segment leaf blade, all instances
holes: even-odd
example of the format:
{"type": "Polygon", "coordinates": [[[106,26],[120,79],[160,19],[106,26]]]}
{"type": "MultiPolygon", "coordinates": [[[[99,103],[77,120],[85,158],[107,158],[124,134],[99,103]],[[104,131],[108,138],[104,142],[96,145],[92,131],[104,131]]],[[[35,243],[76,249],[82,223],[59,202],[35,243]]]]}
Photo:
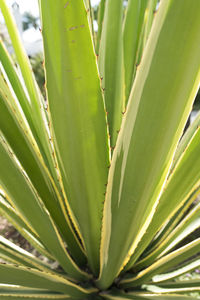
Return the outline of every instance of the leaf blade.
{"type": "Polygon", "coordinates": [[[32,137],[27,127],[23,126],[23,120],[16,107],[12,105],[13,101],[13,98],[4,82],[3,77],[0,77],[0,106],[1,112],[0,125],[0,129],[9,144],[29,177],[33,185],[58,226],[68,245],[74,251],[72,251],[77,259],[80,263],[84,263],[84,255],[80,245],[77,241],[76,237],[72,230],[68,215],[66,213],[62,200],[46,167],[36,146],[35,141],[32,137]]]}
{"type": "MultiPolygon", "coordinates": [[[[165,190],[161,196],[158,204],[156,212],[152,219],[147,232],[143,238],[143,243],[141,247],[136,250],[136,257],[139,257],[142,251],[151,239],[157,232],[166,221],[170,219],[171,216],[175,214],[179,207],[183,206],[185,202],[193,191],[199,187],[200,179],[200,173],[199,164],[195,164],[195,168],[190,168],[197,160],[199,156],[199,147],[200,129],[198,129],[191,140],[189,145],[176,167],[172,175],[171,175],[165,190]]],[[[129,267],[133,264],[132,258],[129,267]]]]}
{"type": "Polygon", "coordinates": [[[129,260],[149,225],[165,183],[177,144],[182,132],[193,102],[198,86],[200,74],[199,69],[200,60],[199,51],[199,41],[196,45],[197,31],[190,35],[189,30],[191,22],[195,20],[194,28],[200,28],[200,23],[197,24],[196,7],[188,7],[188,1],[163,1],[157,14],[139,71],[137,75],[125,119],[124,119],[113,158],[109,175],[107,194],[104,210],[103,231],[101,247],[101,272],[98,282],[100,287],[108,286],[129,260]],[[183,35],[179,42],[189,38],[189,43],[192,49],[188,51],[183,44],[178,50],[177,39],[183,35]],[[180,79],[175,82],[162,80],[164,73],[169,79],[173,68],[173,75],[180,79]],[[160,106],[160,99],[166,103],[167,110],[163,110],[160,106]],[[187,86],[183,93],[182,83],[187,81],[187,86]],[[195,59],[189,55],[190,51],[196,53],[195,59]],[[194,73],[186,79],[187,70],[194,73]],[[172,53],[168,52],[166,43],[170,45],[172,53]],[[187,14],[188,23],[181,17],[187,14]],[[182,56],[183,52],[186,56],[183,64],[182,56]],[[174,11],[179,11],[175,18],[174,11]],[[188,8],[191,14],[189,18],[188,14],[188,8]],[[123,224],[119,221],[123,218],[123,224]],[[120,229],[121,235],[117,235],[120,229]],[[172,92],[170,96],[168,90],[172,92]]]}
{"type": "Polygon", "coordinates": [[[126,104],[128,101],[136,70],[137,56],[138,50],[141,31],[146,7],[148,3],[148,0],[143,1],[128,1],[128,6],[126,10],[126,15],[125,15],[123,32],[124,52],[124,60],[125,76],[126,104]]]}
{"type": "Polygon", "coordinates": [[[108,141],[104,107],[98,75],[96,60],[90,34],[90,31],[83,1],[79,0],[66,2],[62,0],[55,6],[53,0],[49,1],[40,1],[42,17],[45,59],[49,105],[53,123],[53,128],[60,169],[65,190],[67,197],[67,204],[75,222],[76,228],[80,235],[86,250],[90,266],[96,275],[99,267],[99,255],[100,235],[102,212],[102,203],[104,199],[105,185],[107,181],[107,176],[109,161],[108,141]],[[53,17],[48,18],[49,14],[53,17]],[[56,97],[57,101],[53,101],[56,97]]]}
{"type": "MultiPolygon", "coordinates": [[[[137,274],[137,275],[129,279],[125,279],[121,281],[122,286],[127,287],[139,286],[148,282],[151,280],[154,282],[157,282],[171,279],[171,276],[168,276],[168,274],[158,275],[164,272],[166,272],[171,269],[177,267],[179,263],[181,263],[196,254],[198,250],[200,239],[197,239],[180,248],[170,253],[159,259],[151,265],[137,274]]],[[[175,270],[175,272],[176,276],[174,276],[175,279],[178,275],[175,270]]],[[[196,261],[197,265],[199,264],[199,260],[196,261]]]]}
{"type": "Polygon", "coordinates": [[[12,200],[15,205],[34,230],[40,237],[43,243],[58,261],[65,271],[71,276],[78,279],[83,278],[81,279],[87,278],[87,274],[81,271],[74,262],[66,250],[63,242],[60,236],[58,231],[48,213],[41,204],[39,199],[27,180],[18,167],[16,162],[12,156],[13,154],[9,154],[8,150],[4,144],[2,140],[0,140],[0,156],[1,164],[4,170],[4,174],[0,173],[0,183],[3,188],[12,200]]]}
{"type": "Polygon", "coordinates": [[[105,2],[105,9],[103,22],[102,29],[98,63],[101,77],[102,79],[102,86],[104,93],[105,103],[107,114],[111,148],[115,148],[116,141],[121,124],[122,114],[124,110],[125,101],[124,88],[123,55],[122,32],[123,10],[123,0],[118,1],[112,0],[105,2]]]}
{"type": "Polygon", "coordinates": [[[10,265],[0,264],[1,283],[18,285],[26,287],[34,288],[45,289],[56,292],[64,293],[76,299],[80,299],[91,293],[95,292],[95,289],[91,290],[87,290],[82,288],[75,284],[59,276],[53,275],[48,273],[35,270],[30,268],[30,269],[23,267],[18,267],[10,265]]]}

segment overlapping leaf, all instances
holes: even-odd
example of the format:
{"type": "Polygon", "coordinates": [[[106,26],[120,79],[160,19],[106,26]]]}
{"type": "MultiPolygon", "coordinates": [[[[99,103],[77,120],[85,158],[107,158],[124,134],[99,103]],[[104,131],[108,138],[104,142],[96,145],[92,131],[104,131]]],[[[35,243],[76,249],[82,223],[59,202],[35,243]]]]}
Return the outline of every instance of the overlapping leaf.
{"type": "Polygon", "coordinates": [[[109,156],[107,130],[103,99],[101,94],[100,81],[98,73],[96,59],[90,34],[86,11],[82,0],[58,1],[55,6],[54,0],[48,1],[40,1],[42,20],[42,27],[44,43],[46,73],[48,97],[52,121],[52,126],[53,138],[55,143],[65,191],[70,208],[71,214],[86,250],[90,266],[96,275],[99,268],[99,257],[100,237],[103,203],[109,163],[109,156]]]}
{"type": "Polygon", "coordinates": [[[190,2],[177,0],[175,1],[162,1],[151,32],[139,70],[137,74],[126,114],[113,156],[108,182],[108,186],[104,212],[101,252],[101,273],[98,283],[101,288],[107,288],[130,259],[150,223],[166,180],[177,144],[182,134],[183,129],[191,108],[194,97],[198,88],[200,76],[199,68],[200,60],[200,42],[199,37],[200,24],[196,4],[190,2]]]}

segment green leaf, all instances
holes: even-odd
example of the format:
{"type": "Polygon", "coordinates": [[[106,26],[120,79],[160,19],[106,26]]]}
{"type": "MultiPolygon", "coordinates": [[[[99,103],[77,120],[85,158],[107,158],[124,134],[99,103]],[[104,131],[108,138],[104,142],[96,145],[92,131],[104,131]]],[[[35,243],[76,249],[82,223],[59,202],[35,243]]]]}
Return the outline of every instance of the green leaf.
{"type": "Polygon", "coordinates": [[[136,64],[137,68],[140,65],[142,57],[143,56],[145,47],[150,33],[154,17],[157,3],[159,1],[155,0],[148,0],[147,6],[146,8],[142,26],[139,42],[138,47],[137,53],[136,64]]]}
{"type": "Polygon", "coordinates": [[[32,130],[33,132],[34,128],[34,124],[32,119],[31,110],[30,104],[28,98],[22,85],[16,69],[12,60],[8,52],[3,44],[1,40],[0,41],[0,56],[2,65],[6,74],[7,75],[13,90],[15,92],[16,96],[19,101],[21,107],[32,130]]]}
{"type": "Polygon", "coordinates": [[[165,288],[181,288],[194,287],[198,287],[199,289],[199,279],[191,279],[190,278],[183,280],[183,279],[180,281],[170,281],[158,283],[157,286],[165,288]]]}
{"type": "Polygon", "coordinates": [[[66,294],[76,299],[82,299],[88,295],[95,292],[95,289],[86,290],[62,277],[58,275],[53,275],[49,273],[39,271],[34,269],[10,265],[0,264],[0,271],[1,283],[8,284],[20,285],[20,286],[36,288],[41,289],[46,289],[50,291],[58,292],[66,294]]]}
{"type": "Polygon", "coordinates": [[[67,205],[77,230],[85,247],[90,267],[96,275],[99,268],[100,231],[101,229],[102,211],[109,163],[108,141],[104,107],[100,86],[96,61],[83,0],[69,1],[60,1],[55,4],[54,0],[46,1],[48,0],[40,1],[41,8],[46,70],[48,97],[52,119],[53,136],[56,147],[60,169],[67,198],[67,205]]]}
{"type": "MultiPolygon", "coordinates": [[[[22,77],[21,79],[18,73],[19,73],[15,66],[13,61],[5,47],[2,42],[1,40],[0,43],[0,54],[1,62],[3,66],[3,69],[7,76],[9,81],[8,81],[11,85],[17,99],[20,105],[27,122],[30,127],[32,133],[42,153],[40,138],[37,132],[37,123],[34,118],[33,110],[29,101],[29,98],[25,89],[26,89],[22,84],[22,77]]],[[[51,168],[52,176],[54,177],[55,183],[60,189],[59,182],[57,179],[56,166],[56,162],[54,162],[55,166],[55,168],[51,168]]],[[[50,122],[48,118],[48,125],[45,126],[49,126],[50,122]]],[[[52,154],[54,158],[54,153],[52,148],[52,154]]],[[[45,110],[46,114],[47,116],[47,110],[45,110]]]]}
{"type": "Polygon", "coordinates": [[[44,300],[44,298],[47,299],[54,300],[59,299],[57,300],[61,299],[65,300],[72,299],[71,297],[65,295],[49,294],[40,294],[40,293],[32,295],[34,294],[32,294],[24,295],[23,293],[21,294],[10,295],[9,293],[5,294],[0,293],[1,300],[44,300]]]}
{"type": "Polygon", "coordinates": [[[199,228],[200,224],[200,204],[199,204],[193,208],[183,219],[173,231],[165,238],[163,242],[158,245],[157,246],[154,251],[151,252],[151,253],[134,265],[134,271],[137,271],[142,269],[146,266],[150,265],[157,257],[161,257],[162,256],[168,252],[173,248],[181,241],[184,239],[193,232],[199,228]]]}
{"type": "MultiPolygon", "coordinates": [[[[192,192],[199,186],[200,182],[200,159],[198,163],[200,147],[199,138],[200,140],[200,127],[194,135],[177,166],[170,178],[165,188],[165,190],[161,196],[155,213],[152,219],[145,236],[143,238],[143,242],[140,246],[136,251],[136,257],[138,258],[139,256],[151,240],[156,233],[167,220],[176,213],[179,208],[184,205],[184,204],[192,192]]],[[[134,259],[129,262],[129,268],[133,265],[134,259]]],[[[149,262],[148,260],[147,264],[148,266],[149,262]]]]}
{"type": "Polygon", "coordinates": [[[37,238],[30,227],[30,224],[27,228],[27,225],[22,218],[22,215],[21,215],[16,212],[16,208],[12,208],[9,204],[3,200],[1,195],[0,198],[0,212],[17,230],[35,249],[37,249],[38,252],[52,260],[53,258],[51,254],[46,250],[39,240],[38,235],[37,238]]]}
{"type": "Polygon", "coordinates": [[[112,292],[112,290],[110,294],[102,294],[102,296],[104,299],[113,300],[126,300],[130,299],[135,300],[142,300],[146,299],[159,300],[178,300],[176,299],[185,300],[195,300],[196,298],[184,296],[182,295],[178,295],[172,294],[174,295],[158,294],[156,295],[155,293],[147,292],[148,293],[142,292],[128,292],[124,293],[120,291],[116,291],[112,292]]]}
{"type": "Polygon", "coordinates": [[[183,218],[188,212],[188,211],[198,196],[200,192],[200,187],[197,187],[191,194],[188,198],[184,203],[184,205],[179,208],[177,212],[168,220],[165,223],[160,230],[156,235],[156,236],[151,243],[147,252],[145,255],[150,251],[150,252],[156,250],[154,249],[163,242],[167,237],[177,226],[183,218]]]}
{"type": "MultiPolygon", "coordinates": [[[[15,224],[19,224],[17,226],[21,227],[22,228],[27,231],[35,237],[33,238],[38,238],[37,234],[34,232],[29,223],[27,223],[27,222],[19,212],[16,207],[15,208],[12,202],[11,204],[11,199],[7,199],[9,198],[5,195],[5,196],[0,195],[0,208],[1,214],[5,216],[6,219],[7,215],[15,224]]],[[[2,187],[1,188],[2,190],[2,187]]]]}
{"type": "Polygon", "coordinates": [[[139,44],[142,27],[144,21],[144,17],[145,11],[149,0],[139,0],[137,1],[128,1],[128,4],[124,21],[123,35],[124,49],[124,57],[125,79],[125,84],[126,102],[127,104],[136,71],[137,63],[136,57],[137,58],[139,44]]]}
{"type": "MultiPolygon", "coordinates": [[[[179,263],[182,265],[181,266],[177,266],[173,271],[163,274],[160,274],[153,277],[153,281],[155,281],[157,285],[157,281],[160,284],[161,281],[161,284],[166,281],[168,282],[169,281],[176,278],[179,278],[180,276],[189,272],[191,272],[196,269],[199,268],[200,264],[200,259],[194,258],[196,259],[190,259],[183,263],[179,263]]],[[[185,286],[187,286],[186,284],[185,286]]]]}
{"type": "MultiPolygon", "coordinates": [[[[169,295],[163,294],[165,295],[161,294],[157,295],[148,293],[144,294],[146,293],[141,293],[141,294],[143,298],[144,299],[161,300],[179,300],[177,299],[184,300],[194,300],[197,298],[186,296],[175,294],[167,294],[169,295]]],[[[134,296],[133,294],[132,298],[130,297],[129,299],[133,299],[134,300],[134,296]]]]}
{"type": "MultiPolygon", "coordinates": [[[[199,246],[200,238],[199,238],[176,250],[170,253],[159,259],[151,265],[137,274],[136,275],[132,275],[132,278],[123,279],[120,284],[121,285],[125,288],[130,287],[139,286],[146,283],[151,279],[155,282],[172,279],[171,278],[173,277],[168,274],[156,275],[165,272],[173,268],[179,266],[177,265],[181,263],[189,258],[190,258],[198,252],[199,246]]],[[[199,265],[199,260],[195,262],[199,265]]],[[[178,275],[175,270],[176,277],[175,275],[176,278],[178,275]]],[[[195,267],[197,266],[193,266],[193,268],[195,267]]],[[[184,273],[187,272],[186,270],[184,273]]]]}
{"type": "Polygon", "coordinates": [[[184,293],[182,294],[187,293],[199,292],[200,291],[200,287],[195,286],[193,287],[185,287],[179,288],[181,287],[175,288],[163,288],[151,285],[148,285],[144,286],[148,291],[160,294],[171,294],[180,293],[178,294],[184,293]]]}
{"type": "Polygon", "coordinates": [[[48,133],[46,129],[46,124],[47,120],[45,116],[44,109],[44,105],[41,93],[34,77],[29,60],[22,43],[14,18],[11,13],[6,0],[2,0],[0,3],[0,8],[4,17],[9,34],[16,56],[26,87],[28,93],[32,117],[34,121],[35,130],[33,130],[33,133],[47,166],[51,173],[54,178],[57,178],[56,172],[54,167],[55,163],[54,157],[52,154],[52,148],[50,144],[48,133]]]}
{"type": "Polygon", "coordinates": [[[13,153],[9,153],[9,148],[8,150],[5,144],[3,147],[4,142],[0,139],[0,156],[1,166],[5,172],[0,173],[0,186],[2,186],[6,193],[12,200],[14,204],[20,212],[33,228],[34,230],[39,236],[43,243],[50,252],[55,257],[66,272],[70,276],[79,279],[84,279],[88,276],[78,268],[71,258],[67,251],[65,250],[64,245],[58,232],[54,224],[47,211],[45,210],[36,194],[32,188],[29,182],[19,168],[18,169],[17,163],[13,156],[13,153]]]}
{"type": "Polygon", "coordinates": [[[123,36],[122,28],[123,14],[123,0],[115,1],[117,0],[110,0],[105,2],[105,8],[101,38],[99,54],[99,59],[98,63],[99,65],[100,75],[102,79],[102,87],[104,92],[105,102],[106,109],[107,113],[110,137],[111,148],[114,148],[120,127],[121,127],[122,113],[124,111],[125,99],[124,91],[123,52],[123,46],[122,42],[123,36]]]}
{"type": "Polygon", "coordinates": [[[147,42],[152,26],[154,18],[154,13],[155,15],[156,8],[158,1],[159,0],[149,0],[148,3],[148,5],[145,14],[144,24],[144,29],[143,44],[143,48],[144,48],[147,42]]]}
{"type": "Polygon", "coordinates": [[[85,4],[86,11],[88,15],[88,20],[90,28],[92,39],[93,41],[93,45],[95,49],[96,36],[95,35],[93,22],[94,16],[93,6],[92,8],[91,4],[91,0],[83,0],[85,4]]]}
{"type": "Polygon", "coordinates": [[[142,300],[146,299],[146,298],[135,295],[131,297],[131,296],[127,294],[123,294],[119,293],[119,295],[102,295],[104,299],[111,300],[126,300],[131,299],[138,300],[142,300]]]}
{"type": "Polygon", "coordinates": [[[48,264],[43,262],[37,258],[29,252],[21,248],[13,243],[2,236],[0,236],[0,256],[1,258],[3,253],[4,258],[7,257],[8,262],[10,258],[11,262],[14,260],[16,264],[24,266],[26,266],[39,269],[39,270],[43,271],[45,270],[49,272],[53,272],[48,264]]]}
{"type": "Polygon", "coordinates": [[[0,298],[3,300],[39,300],[50,299],[54,300],[59,299],[67,300],[68,299],[72,299],[70,296],[62,294],[56,292],[56,293],[49,291],[40,289],[26,288],[17,286],[7,285],[2,285],[1,283],[0,288],[0,298]]]}
{"type": "Polygon", "coordinates": [[[24,79],[29,94],[32,108],[37,110],[37,108],[39,113],[40,111],[38,108],[41,96],[34,77],[32,73],[31,72],[31,66],[24,48],[16,25],[15,20],[11,13],[9,8],[5,0],[2,0],[0,6],[3,15],[5,20],[6,24],[11,40],[17,59],[24,79]]]}
{"type": "Polygon", "coordinates": [[[98,11],[98,28],[96,40],[96,54],[99,55],[99,50],[101,38],[102,30],[103,21],[104,17],[105,8],[105,4],[106,0],[101,0],[99,4],[98,11]]]}
{"type": "Polygon", "coordinates": [[[199,67],[200,63],[200,19],[198,15],[197,4],[181,0],[172,0],[161,2],[149,40],[137,75],[124,121],[118,139],[116,148],[114,152],[109,174],[107,192],[104,211],[102,241],[101,246],[101,271],[98,283],[99,288],[107,288],[127,263],[133,254],[150,223],[153,216],[169,172],[174,153],[191,109],[194,97],[198,88],[200,77],[199,67]],[[162,106],[160,103],[162,98],[162,106]]]}
{"type": "Polygon", "coordinates": [[[196,117],[193,123],[191,124],[181,140],[178,146],[173,160],[173,164],[171,170],[171,174],[173,171],[173,170],[178,162],[178,161],[184,153],[187,147],[190,143],[191,140],[195,134],[195,133],[198,129],[200,125],[200,112],[199,112],[196,117]]]}
{"type": "Polygon", "coordinates": [[[65,239],[69,248],[79,263],[84,263],[84,256],[74,235],[67,215],[65,211],[65,208],[53,181],[45,166],[31,133],[25,125],[22,117],[19,112],[9,91],[7,86],[6,86],[2,77],[0,77],[0,109],[1,113],[0,124],[1,131],[17,157],[38,193],[54,220],[65,239]]]}

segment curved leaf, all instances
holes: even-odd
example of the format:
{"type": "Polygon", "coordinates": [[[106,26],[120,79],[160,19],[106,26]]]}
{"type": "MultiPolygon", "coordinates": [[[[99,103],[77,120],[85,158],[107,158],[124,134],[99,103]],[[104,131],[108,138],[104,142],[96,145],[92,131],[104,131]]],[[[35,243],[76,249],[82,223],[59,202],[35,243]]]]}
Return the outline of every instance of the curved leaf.
{"type": "MultiPolygon", "coordinates": [[[[166,275],[155,275],[164,272],[166,272],[171,269],[178,266],[178,264],[179,264],[191,257],[197,253],[199,248],[200,238],[199,238],[176,250],[159,259],[151,265],[137,274],[136,275],[132,275],[132,278],[123,279],[120,284],[124,287],[130,287],[139,286],[148,282],[154,275],[153,282],[155,282],[172,279],[171,278],[171,276],[166,275]]],[[[197,264],[200,263],[198,259],[197,264]]],[[[176,273],[176,277],[178,276],[176,273]]]]}
{"type": "Polygon", "coordinates": [[[124,112],[125,104],[124,83],[123,46],[122,42],[123,36],[122,28],[123,16],[123,0],[110,0],[105,2],[105,9],[103,22],[102,29],[100,46],[99,53],[99,59],[98,61],[100,73],[102,80],[102,87],[103,89],[107,114],[111,148],[115,147],[117,137],[121,126],[122,114],[124,112]]]}
{"type": "MultiPolygon", "coordinates": [[[[194,135],[190,143],[176,167],[167,184],[163,193],[160,198],[157,208],[145,235],[143,238],[143,241],[138,249],[136,249],[136,254],[134,255],[138,258],[142,251],[161,227],[171,216],[177,212],[180,207],[184,205],[185,202],[193,191],[199,186],[200,182],[200,160],[198,161],[199,157],[200,145],[199,141],[200,137],[200,127],[194,135]]],[[[134,259],[129,261],[129,269],[133,265],[134,259]]]]}
{"type": "Polygon", "coordinates": [[[36,194],[33,190],[28,181],[22,173],[13,157],[13,154],[8,152],[9,151],[6,147],[6,145],[3,146],[3,142],[4,141],[0,140],[0,156],[1,166],[5,172],[0,174],[0,185],[2,186],[6,193],[12,200],[15,205],[24,217],[30,224],[33,228],[35,232],[39,235],[43,243],[58,261],[65,271],[71,276],[78,279],[84,279],[88,276],[78,268],[71,258],[67,251],[65,250],[64,245],[56,228],[53,222],[48,213],[41,204],[36,194]]]}
{"type": "Polygon", "coordinates": [[[9,262],[9,259],[14,260],[16,264],[24,266],[26,266],[38,269],[42,271],[46,270],[46,271],[54,273],[51,270],[51,266],[46,263],[45,263],[27,251],[21,248],[13,243],[2,236],[0,236],[0,257],[1,257],[3,253],[5,259],[5,257],[7,257],[9,262]]]}
{"type": "Polygon", "coordinates": [[[124,58],[125,80],[125,85],[126,103],[127,103],[136,72],[137,62],[137,57],[139,44],[144,17],[145,11],[149,0],[139,0],[137,1],[128,1],[128,5],[126,9],[126,13],[124,21],[123,35],[124,49],[124,58]]]}
{"type": "Polygon", "coordinates": [[[64,206],[59,194],[51,177],[46,168],[33,138],[27,127],[25,125],[19,112],[13,103],[14,101],[2,77],[0,77],[0,109],[1,113],[0,124],[0,129],[9,144],[13,150],[17,158],[20,162],[25,171],[29,177],[34,187],[37,191],[43,202],[47,208],[65,239],[70,250],[73,249],[73,253],[78,262],[83,263],[84,261],[84,256],[79,244],[74,234],[64,206]]]}
{"type": "Polygon", "coordinates": [[[184,239],[200,227],[200,204],[199,204],[190,211],[188,215],[186,215],[183,219],[173,231],[165,238],[163,242],[156,247],[154,251],[153,251],[143,259],[141,259],[138,263],[134,265],[134,271],[137,271],[142,269],[146,266],[150,265],[157,257],[161,257],[175,247],[178,243],[184,239]]]}
{"type": "Polygon", "coordinates": [[[44,105],[41,93],[34,77],[31,66],[29,60],[22,43],[14,18],[11,13],[6,0],[2,0],[0,3],[0,8],[4,17],[9,34],[16,56],[28,93],[29,97],[29,104],[31,112],[32,118],[34,121],[34,125],[35,127],[33,131],[34,135],[47,166],[50,172],[54,178],[57,178],[55,167],[56,163],[52,154],[52,148],[50,144],[48,132],[46,129],[46,125],[47,121],[46,116],[44,112],[44,105]]]}
{"type": "MultiPolygon", "coordinates": [[[[200,22],[198,7],[200,10],[200,3],[189,2],[184,0],[169,0],[162,1],[156,16],[140,67],[137,74],[127,110],[114,152],[108,179],[108,185],[104,211],[102,240],[101,247],[101,271],[98,283],[99,288],[108,287],[130,259],[147,229],[153,216],[169,172],[174,153],[191,109],[194,97],[198,88],[200,77],[200,22]]],[[[133,262],[139,257],[134,255],[133,262]]]]}
{"type": "Polygon", "coordinates": [[[70,1],[63,0],[56,2],[56,7],[54,0],[44,0],[40,2],[42,19],[47,85],[49,105],[52,118],[52,125],[53,137],[56,147],[59,165],[65,190],[67,197],[67,205],[85,248],[90,266],[95,274],[98,274],[99,264],[100,230],[101,230],[102,210],[109,163],[109,156],[107,130],[103,99],[101,94],[100,83],[97,67],[86,11],[82,0],[70,1]]]}
{"type": "Polygon", "coordinates": [[[82,299],[88,295],[95,292],[95,289],[88,290],[84,289],[77,285],[57,275],[53,275],[49,273],[39,271],[29,268],[22,267],[18,267],[10,265],[0,264],[0,271],[1,283],[8,284],[20,285],[20,286],[44,289],[51,291],[63,293],[68,295],[76,299],[82,299]]]}
{"type": "Polygon", "coordinates": [[[27,224],[22,220],[22,216],[17,214],[16,212],[16,208],[14,209],[4,201],[0,195],[0,212],[18,231],[35,249],[37,249],[38,252],[52,260],[53,258],[52,256],[44,247],[32,231],[32,229],[30,232],[30,225],[27,229],[27,224]]]}
{"type": "Polygon", "coordinates": [[[199,279],[186,279],[188,280],[174,281],[170,281],[158,283],[157,286],[165,288],[181,288],[194,287],[198,287],[199,289],[199,279]]]}
{"type": "Polygon", "coordinates": [[[105,1],[107,0],[101,0],[99,4],[98,11],[98,28],[96,40],[96,52],[98,56],[99,54],[99,48],[101,39],[102,29],[103,22],[105,9],[105,1]]]}
{"type": "Polygon", "coordinates": [[[195,133],[198,129],[200,125],[200,112],[199,112],[196,117],[193,123],[191,124],[186,132],[182,138],[179,144],[175,153],[174,159],[173,160],[173,164],[171,169],[171,173],[172,173],[178,161],[184,153],[184,152],[189,144],[191,140],[195,134],[195,133]]]}
{"type": "Polygon", "coordinates": [[[49,299],[51,300],[62,299],[64,300],[71,299],[71,297],[66,295],[52,292],[50,291],[49,293],[47,290],[26,288],[17,286],[7,285],[2,285],[1,283],[0,288],[0,298],[3,300],[40,300],[49,299]]]}
{"type": "Polygon", "coordinates": [[[163,288],[151,285],[148,285],[144,287],[148,290],[148,291],[160,294],[171,294],[180,293],[178,294],[184,293],[182,294],[187,293],[198,292],[200,291],[200,287],[195,286],[193,287],[171,288],[163,288]]]}
{"type": "Polygon", "coordinates": [[[113,294],[112,292],[109,294],[102,294],[102,296],[104,299],[117,300],[126,300],[130,299],[135,300],[142,300],[146,299],[159,300],[179,300],[177,299],[184,300],[194,300],[197,298],[189,297],[185,296],[176,294],[167,294],[169,295],[163,294],[157,294],[149,292],[130,292],[124,293],[115,291],[113,294]]]}

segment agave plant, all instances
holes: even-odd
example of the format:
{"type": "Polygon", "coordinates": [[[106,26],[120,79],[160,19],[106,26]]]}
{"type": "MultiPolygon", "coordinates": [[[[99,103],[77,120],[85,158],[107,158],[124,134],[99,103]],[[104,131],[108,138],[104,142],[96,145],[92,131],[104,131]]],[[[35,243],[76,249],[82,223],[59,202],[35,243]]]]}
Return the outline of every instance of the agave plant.
{"type": "Polygon", "coordinates": [[[44,48],[47,101],[43,99],[33,74],[11,14],[5,0],[0,0],[0,6],[7,26],[18,63],[17,68],[2,42],[0,46],[1,71],[0,84],[0,181],[1,191],[0,210],[17,229],[46,260],[37,257],[0,236],[0,255],[4,262],[0,264],[0,299],[108,299],[112,300],[135,299],[189,299],[182,294],[200,290],[199,280],[178,281],[179,276],[200,267],[200,260],[198,255],[200,238],[184,243],[185,239],[200,226],[200,204],[191,205],[200,191],[200,115],[183,136],[184,127],[190,113],[200,80],[200,0],[129,0],[126,6],[123,0],[102,0],[99,7],[98,32],[94,32],[91,6],[89,0],[39,0],[44,48]]]}

